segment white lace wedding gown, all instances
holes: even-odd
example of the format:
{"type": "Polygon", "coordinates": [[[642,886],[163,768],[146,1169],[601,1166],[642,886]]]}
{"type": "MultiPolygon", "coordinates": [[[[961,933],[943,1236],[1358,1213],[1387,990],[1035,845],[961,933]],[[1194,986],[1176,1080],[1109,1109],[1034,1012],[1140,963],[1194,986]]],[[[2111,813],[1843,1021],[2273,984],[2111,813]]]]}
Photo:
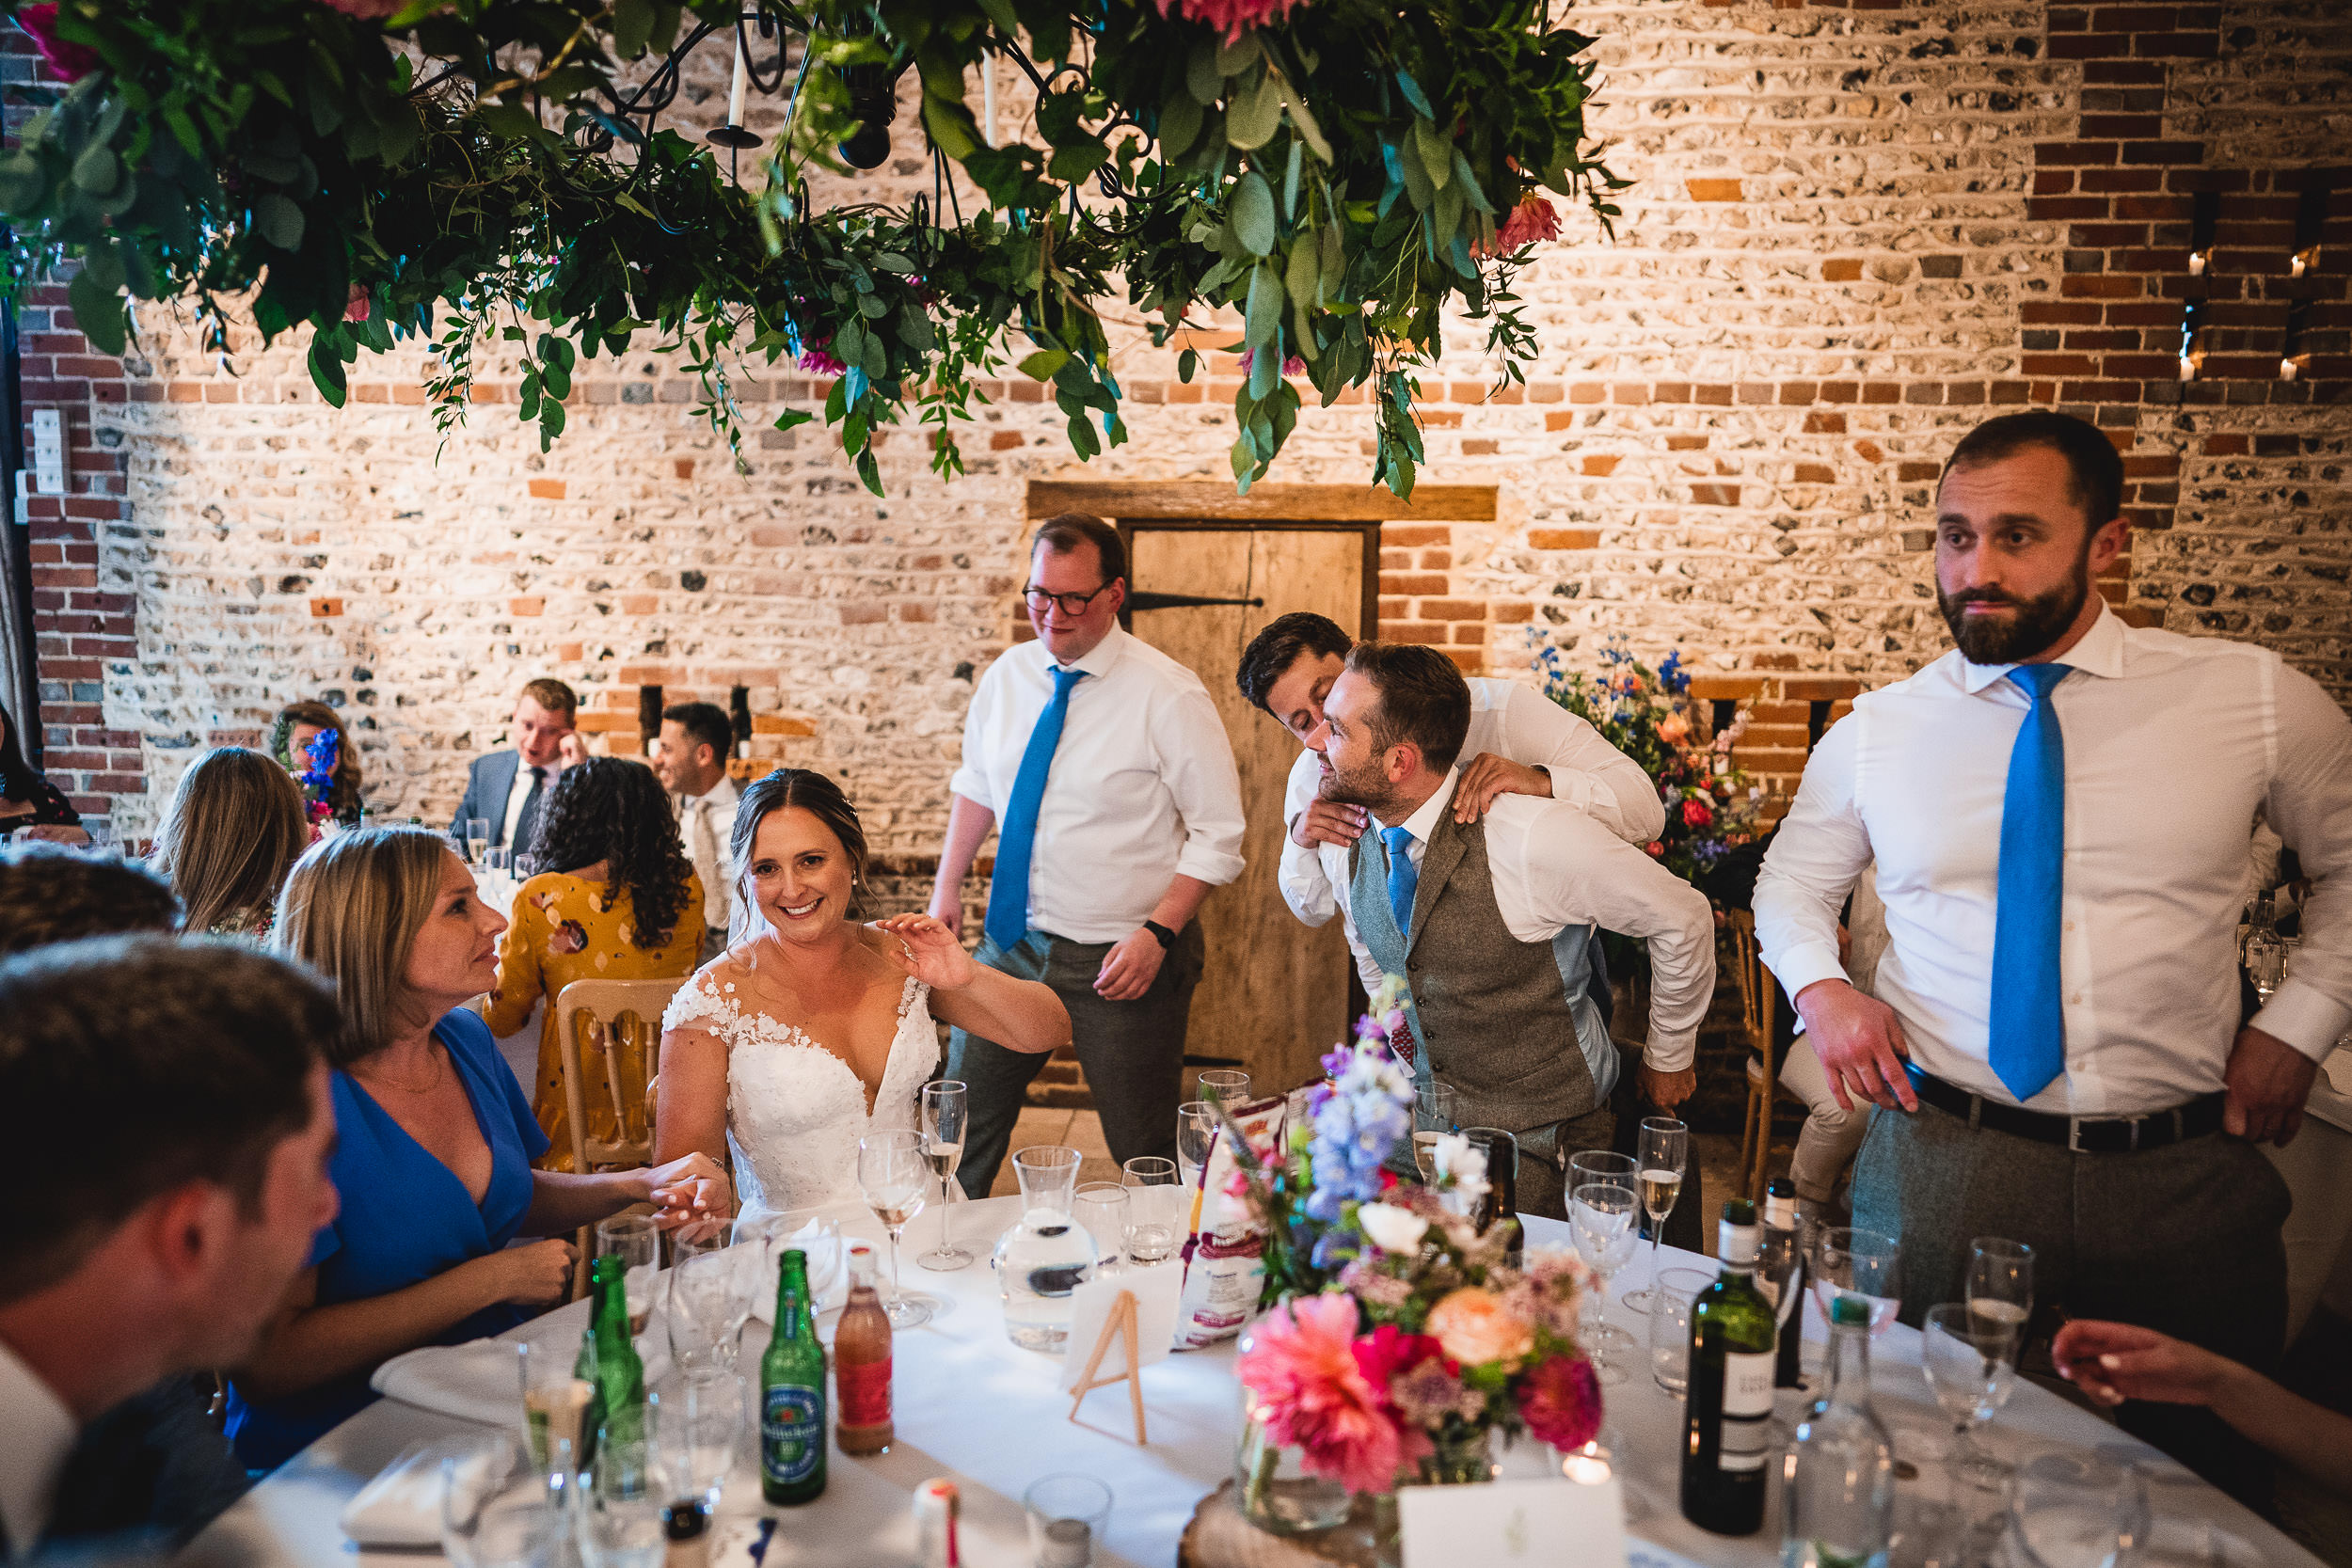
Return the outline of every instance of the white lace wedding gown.
{"type": "Polygon", "coordinates": [[[938,1037],[926,1003],[930,988],[908,976],[898,1003],[898,1022],[872,1114],[867,1114],[864,1085],[844,1059],[814,1042],[800,1028],[738,1003],[735,985],[705,968],[675,994],[662,1020],[664,1029],[705,1029],[718,1037],[728,1053],[726,1129],[739,1210],[745,1214],[774,1213],[858,1199],[857,1155],[859,1138],[870,1131],[917,1127],[917,1095],[938,1060],[938,1037]]]}

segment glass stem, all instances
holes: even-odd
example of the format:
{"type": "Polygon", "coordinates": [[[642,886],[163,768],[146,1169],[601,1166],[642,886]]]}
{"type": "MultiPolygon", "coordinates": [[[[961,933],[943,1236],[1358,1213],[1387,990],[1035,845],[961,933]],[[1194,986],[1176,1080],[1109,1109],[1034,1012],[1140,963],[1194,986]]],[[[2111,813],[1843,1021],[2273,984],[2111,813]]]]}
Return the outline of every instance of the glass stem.
{"type": "Polygon", "coordinates": [[[904,1293],[900,1280],[898,1259],[898,1243],[901,1227],[888,1227],[886,1229],[890,1244],[892,1300],[901,1299],[904,1293]]]}
{"type": "Polygon", "coordinates": [[[1659,1285],[1660,1259],[1664,1215],[1658,1215],[1653,1220],[1653,1238],[1652,1268],[1650,1283],[1654,1306],[1659,1285]]]}
{"type": "Polygon", "coordinates": [[[941,1199],[941,1226],[940,1251],[944,1252],[953,1252],[952,1234],[952,1196],[949,1190],[956,1178],[951,1174],[943,1178],[941,1199]]]}

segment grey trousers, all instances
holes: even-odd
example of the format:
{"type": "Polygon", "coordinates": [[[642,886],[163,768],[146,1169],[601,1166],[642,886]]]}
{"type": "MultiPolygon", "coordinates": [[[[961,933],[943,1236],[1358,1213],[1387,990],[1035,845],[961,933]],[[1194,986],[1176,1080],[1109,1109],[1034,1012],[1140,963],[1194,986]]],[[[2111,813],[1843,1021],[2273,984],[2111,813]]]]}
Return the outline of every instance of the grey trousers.
{"type": "MultiPolygon", "coordinates": [[[[1189,1005],[1204,963],[1204,943],[1196,922],[1180,934],[1145,995],[1133,1001],[1105,1001],[1092,986],[1113,943],[1085,943],[1036,931],[1009,951],[984,938],[975,956],[978,962],[1020,978],[1042,981],[1061,998],[1072,1018],[1074,1044],[1113,1158],[1120,1162],[1146,1154],[1174,1159],[1189,1005]]],[[[959,1178],[970,1197],[987,1197],[1006,1153],[1028,1086],[1047,1059],[1046,1054],[1018,1053],[958,1028],[950,1033],[946,1076],[968,1085],[968,1122],[959,1178]]]]}
{"type": "Polygon", "coordinates": [[[1618,1120],[1613,1107],[1606,1104],[1541,1131],[1547,1136],[1527,1135],[1536,1148],[1523,1148],[1517,1168],[1517,1202],[1520,1213],[1566,1221],[1565,1161],[1585,1149],[1610,1147],[1618,1120]]]}
{"type": "MultiPolygon", "coordinates": [[[[1971,1125],[1964,1119],[1924,1105],[1916,1114],[1878,1111],[1859,1157],[1853,1189],[1855,1224],[1902,1241],[1901,1321],[1916,1325],[1931,1305],[1963,1300],[1970,1245],[1977,1236],[1998,1236],[2034,1246],[2038,1323],[2055,1307],[2068,1317],[2115,1320],[2151,1327],[2275,1375],[2283,1351],[2287,1272],[2280,1230],[2291,1205],[2286,1185],[2255,1145],[2217,1133],[2143,1152],[2084,1154],[1971,1125]]],[[[2118,1410],[2117,1422],[2260,1511],[2267,1502],[2270,1470],[2266,1456],[2203,1408],[2129,1402],[2118,1410]]]]}

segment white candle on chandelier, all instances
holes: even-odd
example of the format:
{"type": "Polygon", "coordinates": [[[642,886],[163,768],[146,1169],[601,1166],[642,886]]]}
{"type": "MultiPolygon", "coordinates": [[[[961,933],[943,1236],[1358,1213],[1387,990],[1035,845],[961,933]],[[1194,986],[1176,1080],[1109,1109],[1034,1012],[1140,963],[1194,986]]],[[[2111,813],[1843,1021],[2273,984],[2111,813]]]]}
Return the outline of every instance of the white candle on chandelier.
{"type": "Polygon", "coordinates": [[[736,48],[726,124],[733,127],[741,127],[748,79],[747,60],[742,27],[739,24],[736,35],[736,48]]]}

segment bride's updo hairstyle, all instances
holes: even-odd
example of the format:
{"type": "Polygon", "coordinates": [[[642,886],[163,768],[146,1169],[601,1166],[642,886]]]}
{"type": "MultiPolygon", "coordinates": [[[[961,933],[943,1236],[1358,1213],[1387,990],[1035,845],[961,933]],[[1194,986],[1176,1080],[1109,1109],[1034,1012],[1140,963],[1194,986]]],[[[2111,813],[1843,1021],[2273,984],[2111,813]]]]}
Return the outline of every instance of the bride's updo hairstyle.
{"type": "Polygon", "coordinates": [[[753,783],[739,798],[731,834],[730,854],[737,868],[738,895],[729,942],[741,942],[765,924],[753,895],[751,871],[753,849],[760,825],[768,815],[788,808],[805,809],[825,825],[841,845],[850,861],[853,884],[849,915],[857,916],[868,855],[867,843],[859,816],[836,783],[816,770],[779,768],[753,783]]]}

